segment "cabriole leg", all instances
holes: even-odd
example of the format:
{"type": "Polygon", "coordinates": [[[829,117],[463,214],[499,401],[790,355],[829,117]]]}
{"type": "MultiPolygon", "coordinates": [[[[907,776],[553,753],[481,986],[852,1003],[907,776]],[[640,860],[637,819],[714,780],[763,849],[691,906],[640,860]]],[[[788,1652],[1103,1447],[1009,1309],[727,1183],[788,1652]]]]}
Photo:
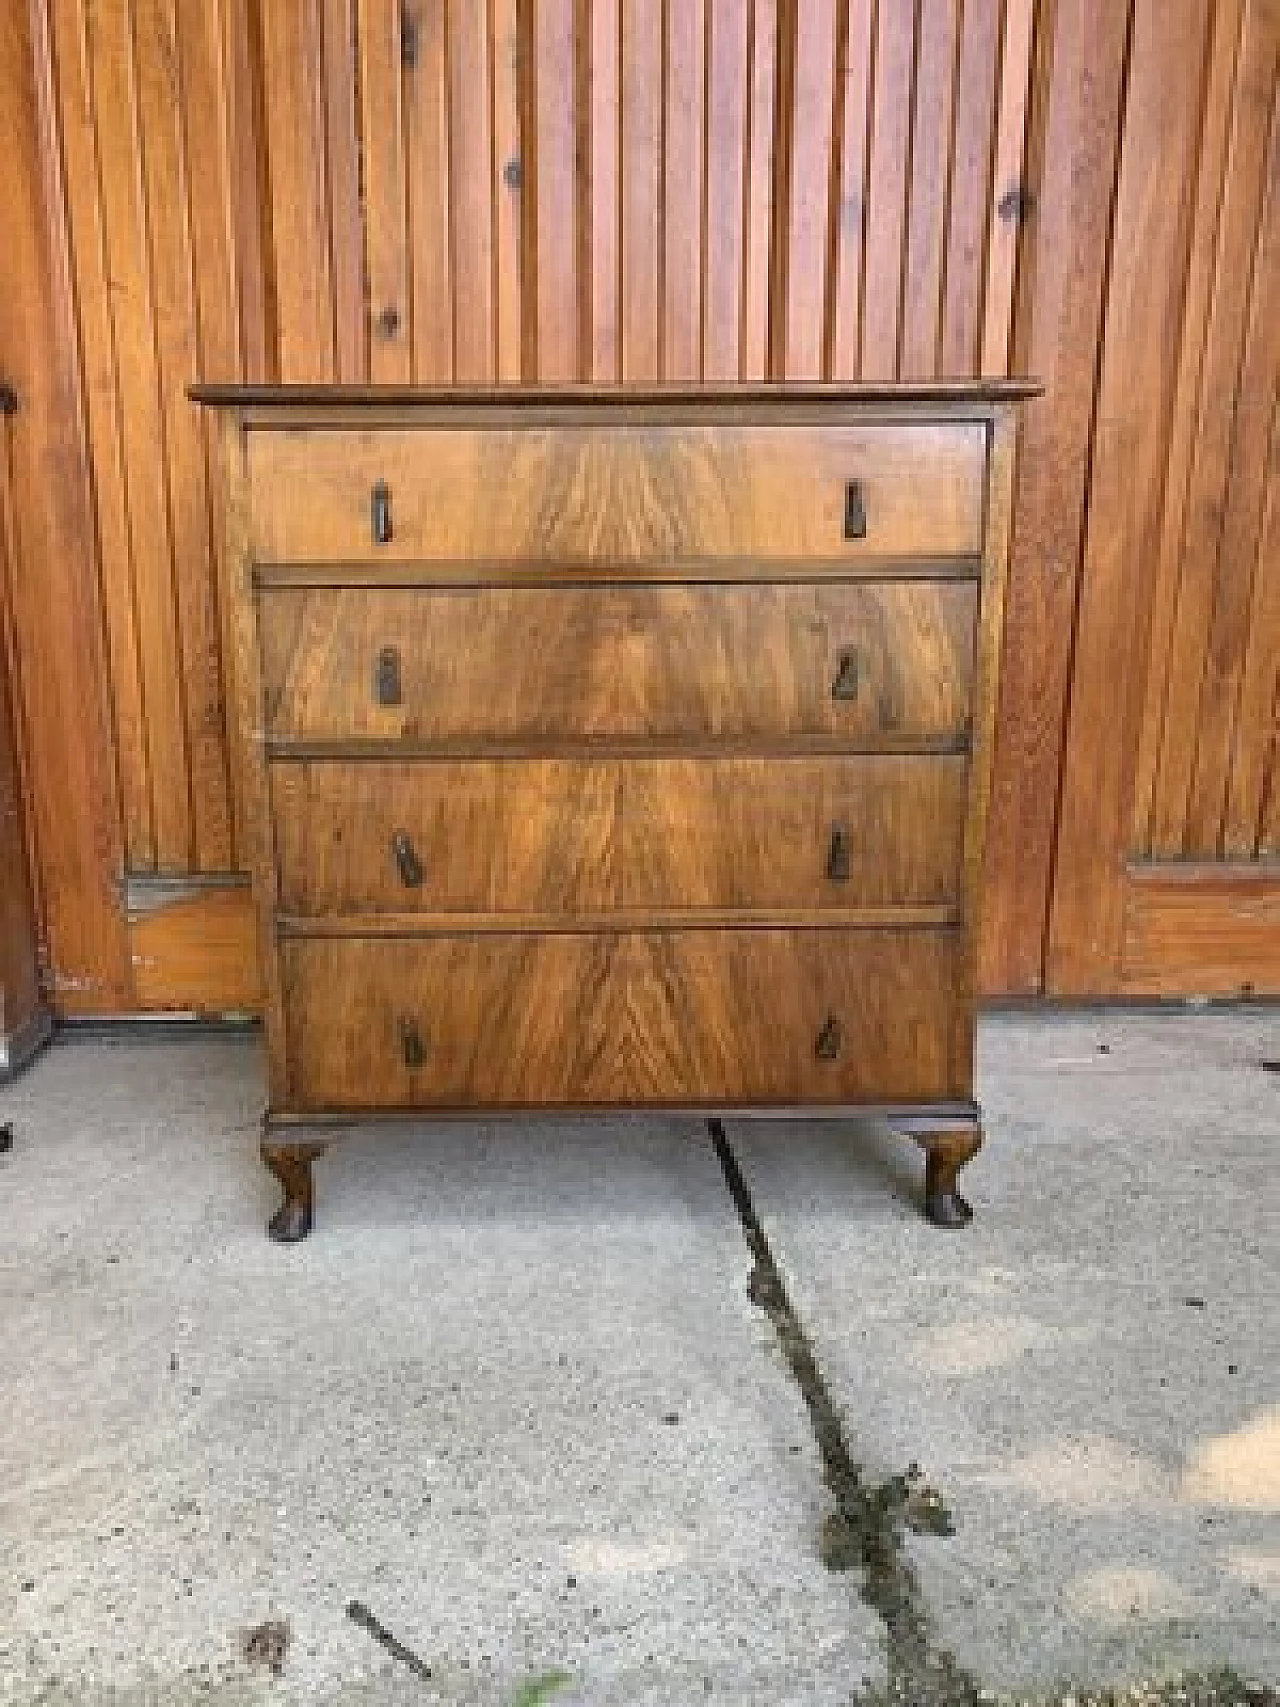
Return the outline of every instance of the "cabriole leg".
{"type": "Polygon", "coordinates": [[[957,1188],[957,1177],[960,1169],[976,1155],[982,1146],[983,1132],[980,1125],[941,1131],[915,1134],[916,1140],[926,1152],[925,1214],[934,1225],[946,1228],[964,1227],[972,1220],[973,1210],[957,1188]]]}
{"type": "Polygon", "coordinates": [[[282,1203],[268,1223],[269,1237],[279,1242],[296,1242],[305,1238],[312,1228],[314,1203],[312,1163],[323,1152],[325,1145],[317,1143],[284,1143],[264,1137],[261,1147],[262,1160],[283,1188],[282,1203]]]}

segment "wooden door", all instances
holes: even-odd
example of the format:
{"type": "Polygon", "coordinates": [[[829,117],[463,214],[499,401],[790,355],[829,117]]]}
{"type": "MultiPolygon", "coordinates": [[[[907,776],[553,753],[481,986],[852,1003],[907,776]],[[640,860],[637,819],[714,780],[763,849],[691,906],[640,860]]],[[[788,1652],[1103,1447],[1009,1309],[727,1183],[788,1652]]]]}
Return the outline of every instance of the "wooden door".
{"type": "Polygon", "coordinates": [[[1047,987],[1060,995],[1280,992],[1280,91],[1280,5],[1274,0],[1200,0],[1171,7],[1137,7],[1130,48],[1111,251],[1047,959],[1047,987]]]}

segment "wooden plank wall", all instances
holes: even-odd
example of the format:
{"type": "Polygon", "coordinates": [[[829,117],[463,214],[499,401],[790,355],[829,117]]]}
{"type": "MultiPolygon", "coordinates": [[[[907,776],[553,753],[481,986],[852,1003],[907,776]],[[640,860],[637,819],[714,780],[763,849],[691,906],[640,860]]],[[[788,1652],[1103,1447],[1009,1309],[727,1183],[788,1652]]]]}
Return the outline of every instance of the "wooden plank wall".
{"type": "Polygon", "coordinates": [[[1275,503],[1253,524],[1263,480],[1256,445],[1225,486],[1221,447],[1265,406],[1274,251],[1256,239],[1274,210],[1274,70],[1266,56],[1277,0],[357,0],[12,0],[0,25],[0,101],[16,114],[17,151],[0,193],[17,237],[0,259],[0,366],[24,400],[14,437],[24,499],[13,601],[32,776],[43,918],[55,990],[67,1010],[252,1003],[251,936],[244,896],[226,882],[239,857],[227,762],[208,425],[183,397],[189,379],[620,383],[1036,373],[1048,389],[1026,414],[994,799],[983,973],[988,990],[1073,989],[1118,980],[1124,927],[1083,967],[1072,944],[1092,931],[1054,890],[1087,892],[1089,726],[1088,681],[1112,668],[1109,589],[1156,633],[1143,737],[1131,740],[1149,827],[1110,862],[1172,846],[1204,857],[1223,764],[1216,850],[1257,865],[1272,833],[1274,576],[1242,565],[1275,561],[1275,503]],[[1139,460],[1145,486],[1181,479],[1202,532],[1233,493],[1213,562],[1170,508],[1163,542],[1126,512],[1123,480],[1097,519],[1095,448],[1124,467],[1111,416],[1138,408],[1152,385],[1161,429],[1139,460]],[[1147,106],[1168,67],[1185,100],[1152,198],[1156,117],[1147,106]],[[1185,778],[1185,728],[1200,729],[1209,720],[1185,778]],[[57,494],[38,484],[53,459],[65,477],[57,494]],[[196,880],[171,907],[162,880],[196,880]],[[67,603],[53,610],[42,594],[51,573],[67,603]],[[1158,244],[1167,272],[1139,258],[1145,242],[1158,244]],[[1148,322],[1140,293],[1150,284],[1160,304],[1148,322]]]}
{"type": "MultiPolygon", "coordinates": [[[[4,605],[0,600],[0,1082],[19,1069],[37,1045],[44,1030],[39,980],[35,897],[30,875],[24,783],[20,765],[14,694],[11,682],[14,660],[11,625],[3,621],[4,605]]],[[[7,585],[13,558],[12,536],[13,518],[8,415],[0,412],[0,587],[7,585]]],[[[0,392],[0,411],[8,411],[12,393],[0,392]]]]}
{"type": "Polygon", "coordinates": [[[1280,991],[1280,59],[1280,4],[1275,0],[1184,0],[1172,9],[1137,7],[1132,29],[1085,530],[1048,951],[1049,987],[1081,994],[1280,991]]]}

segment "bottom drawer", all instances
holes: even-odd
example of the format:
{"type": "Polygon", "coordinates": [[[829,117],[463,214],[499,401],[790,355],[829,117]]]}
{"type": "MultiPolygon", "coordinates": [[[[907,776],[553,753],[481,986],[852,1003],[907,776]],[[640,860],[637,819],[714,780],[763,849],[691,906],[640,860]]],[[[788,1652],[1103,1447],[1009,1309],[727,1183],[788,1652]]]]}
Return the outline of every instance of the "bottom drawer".
{"type": "Polygon", "coordinates": [[[723,1103],[766,1104],[919,1101],[969,1095],[971,1024],[959,994],[965,942],[961,930],[705,930],[542,935],[499,932],[417,938],[316,938],[288,940],[281,945],[292,1111],[367,1108],[723,1103]]]}

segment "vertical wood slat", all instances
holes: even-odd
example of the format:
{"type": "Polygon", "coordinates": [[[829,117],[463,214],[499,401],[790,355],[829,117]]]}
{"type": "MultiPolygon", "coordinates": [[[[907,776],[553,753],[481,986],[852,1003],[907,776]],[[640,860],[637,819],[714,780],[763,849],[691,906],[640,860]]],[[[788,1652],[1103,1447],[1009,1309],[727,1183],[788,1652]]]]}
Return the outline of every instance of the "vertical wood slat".
{"type": "Polygon", "coordinates": [[[0,870],[5,876],[0,885],[0,1075],[20,1068],[25,1047],[34,1047],[40,1022],[39,930],[36,896],[31,874],[25,802],[30,784],[19,741],[17,697],[12,679],[18,663],[8,619],[9,589],[17,559],[8,420],[0,417],[0,870]]]}
{"type": "Polygon", "coordinates": [[[1263,731],[1240,701],[1251,637],[1256,634],[1254,604],[1272,425],[1280,383],[1280,221],[1280,98],[1277,93],[1277,52],[1280,48],[1280,7],[1271,44],[1271,100],[1266,122],[1270,137],[1264,177],[1264,195],[1251,264],[1251,300],[1247,309],[1245,341],[1232,425],[1231,466],[1222,525],[1219,580],[1207,646],[1185,846],[1191,854],[1211,858],[1223,856],[1228,800],[1236,765],[1249,762],[1263,731]]]}
{"type": "Polygon", "coordinates": [[[1136,854],[1149,854],[1152,846],[1151,813],[1166,701],[1172,631],[1177,603],[1188,492],[1196,444],[1200,394],[1238,49],[1245,0],[1223,0],[1215,9],[1213,39],[1206,71],[1206,90],[1196,177],[1191,251],[1185,287],[1179,377],[1165,481],[1165,502],[1150,626],[1150,661],[1136,767],[1130,843],[1136,854]]]}
{"type": "Polygon", "coordinates": [[[438,4],[415,9],[415,62],[404,71],[407,197],[411,252],[411,356],[413,381],[425,384],[451,384],[454,373],[453,295],[455,287],[449,215],[453,169],[449,156],[447,49],[444,8],[438,4]]]}
{"type": "Polygon", "coordinates": [[[1275,67],[1275,13],[1255,0],[1246,5],[1232,110],[1223,203],[1218,226],[1214,276],[1201,387],[1196,449],[1190,476],[1179,588],[1171,639],[1161,749],[1153,796],[1151,846],[1158,856],[1177,856],[1186,850],[1203,682],[1208,664],[1207,648],[1222,560],[1222,530],[1231,472],[1232,423],[1245,342],[1249,294],[1262,194],[1275,67]]]}
{"type": "Polygon", "coordinates": [[[901,0],[900,4],[878,5],[866,235],[866,254],[862,334],[861,375],[869,381],[890,381],[897,377],[901,339],[902,265],[910,168],[917,0],[901,0]]]}
{"type": "Polygon", "coordinates": [[[1267,500],[1259,544],[1258,591],[1250,669],[1246,676],[1244,704],[1253,711],[1258,729],[1270,725],[1256,765],[1232,773],[1241,780],[1231,807],[1233,817],[1244,822],[1240,845],[1258,859],[1280,857],[1280,399],[1272,423],[1267,500]]]}
{"type": "Polygon", "coordinates": [[[260,32],[273,252],[271,271],[277,322],[277,367],[282,382],[331,382],[336,373],[322,54],[321,8],[318,0],[292,0],[288,5],[259,5],[255,14],[260,32]]]}
{"type": "Polygon", "coordinates": [[[769,371],[772,198],[776,170],[778,34],[777,0],[753,0],[749,28],[748,73],[749,77],[748,144],[743,269],[743,295],[740,376],[744,380],[765,378],[769,371]]]}
{"type": "Polygon", "coordinates": [[[492,173],[494,303],[495,377],[501,383],[518,383],[522,370],[523,188],[525,173],[521,152],[519,100],[519,28],[517,0],[492,0],[492,88],[493,128],[492,173]]]}
{"type": "Polygon", "coordinates": [[[133,587],[146,722],[157,870],[177,873],[192,868],[194,848],[179,617],[174,587],[165,431],[157,324],[159,306],[153,288],[144,142],[132,5],[126,0],[106,0],[90,13],[89,45],[94,104],[101,154],[101,180],[121,435],[128,504],[133,587]]]}
{"type": "Polygon", "coordinates": [[[246,381],[267,382],[278,377],[278,337],[274,291],[269,282],[268,256],[272,249],[270,199],[267,180],[264,99],[261,83],[262,53],[251,10],[252,0],[219,0],[225,68],[226,131],[239,307],[241,374],[246,381]]]}
{"type": "Polygon", "coordinates": [[[784,377],[797,381],[822,377],[827,288],[836,92],[837,7],[834,0],[810,0],[794,10],[794,81],[790,117],[791,147],[787,205],[784,212],[787,241],[785,318],[784,377]]]}
{"type": "MultiPolygon", "coordinates": [[[[182,93],[183,139],[187,165],[198,348],[197,363],[200,374],[243,378],[245,345],[235,183],[236,155],[229,124],[236,108],[231,83],[237,72],[228,55],[221,8],[180,0],[177,12],[182,93]]],[[[205,537],[209,543],[208,632],[210,687],[216,695],[216,719],[206,738],[211,748],[216,738],[216,770],[210,765],[217,809],[228,818],[228,845],[206,859],[206,869],[233,869],[238,863],[242,827],[237,822],[229,753],[228,689],[219,602],[221,533],[215,519],[220,500],[220,479],[213,425],[201,411],[195,424],[201,438],[206,500],[205,537]]],[[[202,812],[202,775],[198,766],[192,775],[198,827],[202,812]]],[[[188,561],[180,543],[174,569],[180,581],[186,575],[188,561]]],[[[260,268],[260,252],[254,242],[252,261],[260,268]]],[[[255,293],[249,312],[262,313],[255,293]]]]}
{"type": "Polygon", "coordinates": [[[407,383],[412,373],[409,235],[406,194],[400,0],[362,0],[359,12],[360,101],[363,167],[365,268],[371,321],[369,355],[370,379],[375,383],[407,383]]]}
{"type": "MultiPolygon", "coordinates": [[[[938,370],[944,377],[968,377],[980,371],[984,277],[991,217],[996,118],[997,73],[1000,63],[1003,18],[1000,0],[963,0],[954,107],[953,164],[946,238],[945,285],[938,370]]],[[[1025,97],[1026,62],[1021,86],[1025,97]]]]}
{"type": "MultiPolygon", "coordinates": [[[[357,112],[358,60],[356,0],[323,0],[324,105],[335,340],[335,378],[341,383],[367,383],[370,371],[370,343],[365,300],[364,216],[361,179],[362,115],[357,112]]],[[[400,310],[402,321],[408,322],[408,302],[403,300],[400,310]]],[[[407,341],[407,325],[401,337],[407,341]]]]}
{"type": "Polygon", "coordinates": [[[1210,14],[1209,0],[1190,1],[1171,12],[1135,8],[1116,203],[1084,558],[1082,566],[1047,973],[1053,989],[1086,995],[1109,988],[1122,960],[1127,844],[1146,669],[1146,642],[1165,468],[1175,395],[1192,211],[1187,194],[1150,194],[1155,177],[1177,191],[1194,180],[1210,14]]]}
{"type": "Polygon", "coordinates": [[[904,379],[931,378],[938,372],[945,288],[948,214],[951,190],[951,158],[959,30],[958,0],[920,0],[909,194],[903,269],[901,351],[898,374],[904,379]]]}
{"type": "MultiPolygon", "coordinates": [[[[1235,747],[1229,770],[1229,788],[1223,835],[1223,853],[1227,859],[1259,858],[1278,850],[1263,846],[1262,829],[1269,796],[1273,810],[1280,811],[1275,798],[1280,785],[1280,400],[1276,398],[1268,438],[1268,456],[1261,518],[1253,567],[1253,594],[1243,668],[1235,747]]],[[[1270,276],[1273,297],[1278,267],[1273,258],[1270,276]]],[[[1280,317],[1280,304],[1272,304],[1270,314],[1280,317]]]]}
{"type": "Polygon", "coordinates": [[[1096,356],[1101,329],[1112,189],[1117,163],[1127,29],[1127,14],[1111,0],[1083,0],[1050,8],[1041,40],[1031,118],[1031,168],[1037,187],[1037,217],[1028,230],[1028,251],[1019,270],[1018,366],[1041,380],[1046,392],[1023,412],[1019,484],[1006,609],[1006,638],[986,869],[987,904],[982,937],[981,988],[1028,995],[1042,989],[1060,770],[1083,525],[1086,507],[1096,356]]]}
{"type": "Polygon", "coordinates": [[[536,297],[536,342],[537,378],[544,383],[570,382],[578,378],[578,255],[576,218],[575,41],[575,11],[573,0],[539,0],[534,10],[534,154],[536,241],[533,274],[536,297]]]}
{"type": "Polygon", "coordinates": [[[663,0],[626,0],[622,16],[620,196],[621,206],[621,372],[624,383],[651,383],[661,378],[661,224],[662,52],[663,0]]]}
{"type": "Polygon", "coordinates": [[[465,283],[456,291],[454,308],[455,378],[459,384],[493,382],[495,373],[493,270],[494,262],[493,202],[492,58],[487,4],[452,5],[448,13],[448,54],[450,85],[450,155],[454,169],[451,226],[455,278],[465,283]]]}
{"type": "Polygon", "coordinates": [[[1010,373],[1015,302],[1015,285],[1022,230],[1022,197],[1028,191],[1023,179],[1037,15],[1045,15],[1048,30],[1051,0],[1005,0],[1005,24],[994,156],[981,345],[980,374],[997,377],[1010,373]]]}
{"type": "MultiPolygon", "coordinates": [[[[210,499],[205,455],[204,426],[184,394],[192,374],[200,369],[195,272],[190,207],[193,196],[182,123],[187,104],[181,77],[175,0],[133,0],[146,225],[150,254],[164,480],[169,524],[169,558],[164,567],[177,609],[179,652],[167,665],[180,676],[188,765],[183,780],[191,805],[191,866],[200,871],[225,871],[232,865],[230,788],[222,698],[221,648],[213,572],[210,499]]],[[[216,185],[217,135],[210,139],[208,173],[202,173],[197,197],[207,205],[216,185]]],[[[187,870],[186,849],[174,863],[174,870],[187,870]]]]}
{"type": "Polygon", "coordinates": [[[64,1012],[115,1012],[129,1005],[131,987],[127,935],[114,886],[124,861],[91,488],[91,465],[83,412],[74,280],[60,167],[53,57],[47,8],[32,2],[4,7],[0,22],[0,107],[7,121],[4,188],[5,242],[0,247],[0,343],[20,407],[8,433],[15,507],[8,598],[9,632],[19,656],[18,717],[27,742],[23,760],[54,1003],[64,1012]]]}
{"type": "Polygon", "coordinates": [[[590,157],[588,225],[591,261],[585,375],[592,383],[615,384],[620,377],[620,186],[619,179],[620,107],[620,32],[621,0],[595,0],[589,5],[590,33],[587,45],[590,93],[589,132],[590,157]]]}
{"type": "Polygon", "coordinates": [[[151,801],[150,758],[134,593],[127,496],[98,151],[99,143],[90,70],[87,30],[82,6],[55,7],[50,21],[57,66],[58,126],[64,158],[69,240],[75,276],[89,455],[95,475],[95,502],[114,719],[114,739],[120,778],[126,858],[136,870],[154,870],[156,853],[151,801]]]}
{"type": "Polygon", "coordinates": [[[829,377],[836,380],[856,380],[861,374],[862,307],[866,253],[865,230],[872,88],[874,0],[848,0],[845,24],[842,32],[843,64],[837,69],[843,80],[842,129],[838,142],[840,161],[834,240],[829,377]]]}
{"type": "Polygon", "coordinates": [[[703,287],[703,202],[705,179],[705,121],[707,0],[682,0],[667,7],[664,65],[662,161],[663,179],[662,243],[662,378],[672,382],[700,380],[702,368],[703,287]]]}
{"type": "Polygon", "coordinates": [[[706,202],[704,276],[702,311],[702,374],[709,383],[734,381],[740,374],[743,303],[748,124],[748,60],[750,0],[714,0],[708,9],[707,88],[705,189],[706,202]]]}

